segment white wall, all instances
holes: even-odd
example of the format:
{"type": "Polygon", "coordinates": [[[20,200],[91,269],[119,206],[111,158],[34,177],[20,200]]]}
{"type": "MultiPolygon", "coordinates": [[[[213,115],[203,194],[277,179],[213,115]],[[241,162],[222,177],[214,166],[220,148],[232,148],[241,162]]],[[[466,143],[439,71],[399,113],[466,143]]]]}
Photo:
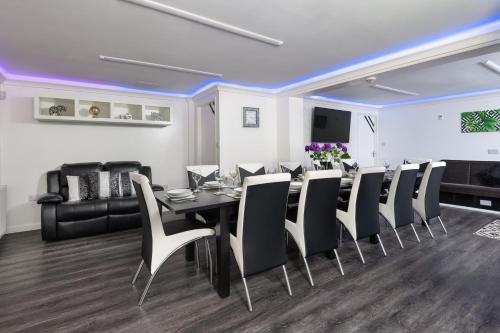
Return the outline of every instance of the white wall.
{"type": "MultiPolygon", "coordinates": [[[[358,120],[360,114],[367,114],[371,115],[377,125],[378,111],[372,108],[336,103],[327,102],[305,99],[304,102],[303,129],[303,140],[302,151],[307,143],[311,143],[312,133],[312,116],[314,107],[320,107],[351,111],[351,120],[350,139],[348,145],[348,152],[355,161],[359,147],[362,143],[358,142],[358,120]]],[[[376,125],[375,142],[375,147],[378,147],[379,133],[380,129],[376,125]]],[[[375,152],[376,154],[375,163],[380,164],[379,152],[376,148],[375,152]]],[[[303,151],[304,161],[309,161],[308,155],[303,151]]]]}
{"type": "Polygon", "coordinates": [[[387,160],[393,165],[400,164],[404,158],[410,157],[419,158],[431,158],[435,160],[446,159],[487,160],[500,160],[500,155],[488,155],[488,149],[500,149],[500,132],[480,133],[461,133],[460,122],[460,112],[488,110],[500,108],[500,94],[492,94],[479,97],[455,99],[451,100],[384,109],[380,111],[381,136],[380,140],[382,155],[382,159],[387,160]],[[438,120],[438,115],[443,115],[443,120],[438,120]]]}
{"type": "Polygon", "coordinates": [[[202,165],[212,165],[217,164],[216,137],[216,132],[215,115],[208,104],[202,106],[197,108],[197,128],[196,135],[198,139],[198,146],[197,144],[198,152],[198,163],[202,165]]]}
{"type": "Polygon", "coordinates": [[[167,184],[172,187],[185,186],[185,166],[188,160],[188,116],[186,100],[146,95],[127,94],[98,90],[12,82],[7,81],[4,85],[7,91],[7,99],[4,103],[6,108],[0,113],[0,142],[4,142],[0,149],[0,178],[8,187],[7,214],[8,232],[12,232],[40,228],[40,209],[37,204],[28,200],[29,196],[46,192],[46,171],[55,169],[64,163],[99,161],[135,160],[152,167],[153,181],[159,184],[167,184]],[[33,119],[33,101],[35,95],[49,96],[63,94],[76,99],[82,96],[96,100],[109,97],[129,103],[173,103],[173,125],[165,127],[153,127],[117,126],[86,124],[40,122],[33,119]]]}
{"type": "Polygon", "coordinates": [[[264,163],[266,167],[276,167],[277,163],[277,123],[276,100],[274,96],[265,95],[261,94],[223,89],[219,92],[218,103],[218,130],[220,150],[220,158],[221,168],[226,171],[233,169],[237,163],[264,163]],[[260,109],[260,128],[244,128],[242,125],[242,109],[244,106],[251,107],[256,107],[260,109]]]}

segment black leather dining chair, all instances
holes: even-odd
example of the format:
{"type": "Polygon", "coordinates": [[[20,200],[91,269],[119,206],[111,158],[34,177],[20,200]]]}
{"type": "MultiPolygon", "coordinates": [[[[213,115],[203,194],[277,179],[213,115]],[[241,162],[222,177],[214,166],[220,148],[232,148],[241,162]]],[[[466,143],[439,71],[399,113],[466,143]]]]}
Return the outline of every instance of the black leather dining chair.
{"type": "Polygon", "coordinates": [[[388,194],[385,196],[381,196],[379,207],[380,214],[386,219],[393,229],[402,249],[404,247],[397,231],[398,228],[405,226],[409,224],[413,230],[418,242],[421,242],[413,225],[414,221],[414,216],[412,204],[413,194],[416,179],[419,168],[419,164],[405,164],[397,167],[391,183],[388,194]]]}
{"type": "Polygon", "coordinates": [[[376,235],[384,255],[387,255],[380,237],[379,212],[379,206],[380,194],[385,172],[385,167],[374,167],[372,168],[360,168],[357,172],[347,206],[347,210],[337,209],[337,218],[348,231],[353,239],[363,264],[366,263],[357,240],[376,235]]]}
{"type": "Polygon", "coordinates": [[[243,184],[245,178],[249,176],[264,175],[266,174],[264,166],[262,163],[242,163],[236,165],[240,183],[243,184]]]}
{"type": "Polygon", "coordinates": [[[252,305],[246,279],[250,276],[259,273],[281,266],[283,270],[289,294],[292,294],[285,266],[287,259],[285,239],[285,220],[286,208],[290,183],[290,174],[271,174],[256,176],[246,177],[243,184],[241,199],[239,205],[239,211],[236,229],[231,231],[230,240],[230,245],[236,260],[245,288],[249,311],[252,311],[252,305]]]}
{"type": "Polygon", "coordinates": [[[429,225],[430,219],[437,218],[441,225],[445,233],[448,233],[440,216],[441,214],[439,200],[441,182],[446,166],[446,162],[430,162],[425,170],[420,187],[413,200],[413,207],[415,211],[421,218],[428,230],[432,238],[435,238],[429,225]]]}
{"type": "Polygon", "coordinates": [[[336,216],[336,206],[340,185],[342,173],[340,170],[326,170],[324,171],[308,171],[305,175],[300,195],[297,217],[295,221],[287,219],[285,223],[285,227],[287,231],[293,238],[299,249],[306,268],[311,286],[314,286],[314,284],[307,260],[307,258],[317,254],[333,251],[337,260],[341,274],[344,275],[343,269],[337,252],[338,242],[336,216]]]}

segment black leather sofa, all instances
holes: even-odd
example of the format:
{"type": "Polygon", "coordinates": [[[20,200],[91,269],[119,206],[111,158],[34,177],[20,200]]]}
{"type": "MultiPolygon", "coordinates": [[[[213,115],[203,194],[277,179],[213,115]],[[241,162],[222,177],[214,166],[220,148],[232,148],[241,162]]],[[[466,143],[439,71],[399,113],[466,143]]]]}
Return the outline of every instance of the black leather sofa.
{"type": "Polygon", "coordinates": [[[440,202],[464,206],[500,211],[500,162],[494,161],[478,161],[456,160],[442,160],[447,163],[440,190],[440,202]]]}
{"type": "MultiPolygon", "coordinates": [[[[121,161],[123,162],[108,162],[104,164],[99,162],[68,164],[61,165],[60,170],[48,171],[47,176],[47,193],[39,198],[38,202],[41,206],[41,225],[42,239],[47,241],[58,240],[92,235],[122,230],[141,226],[141,219],[138,200],[136,196],[122,197],[112,197],[105,199],[74,201],[68,201],[68,184],[66,176],[82,176],[89,172],[110,171],[128,172],[137,171],[152,180],[151,167],[143,166],[138,162],[121,161]]],[[[160,185],[153,185],[153,190],[164,190],[160,185]]]]}

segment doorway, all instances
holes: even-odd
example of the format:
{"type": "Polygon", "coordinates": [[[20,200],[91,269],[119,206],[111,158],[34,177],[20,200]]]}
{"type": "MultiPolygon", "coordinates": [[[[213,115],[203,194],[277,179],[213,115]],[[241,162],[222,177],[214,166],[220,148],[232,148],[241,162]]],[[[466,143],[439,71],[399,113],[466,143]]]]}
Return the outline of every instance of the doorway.
{"type": "Polygon", "coordinates": [[[216,129],[216,112],[215,101],[196,107],[196,135],[197,141],[196,148],[196,164],[203,165],[214,165],[218,164],[218,159],[216,129]]]}

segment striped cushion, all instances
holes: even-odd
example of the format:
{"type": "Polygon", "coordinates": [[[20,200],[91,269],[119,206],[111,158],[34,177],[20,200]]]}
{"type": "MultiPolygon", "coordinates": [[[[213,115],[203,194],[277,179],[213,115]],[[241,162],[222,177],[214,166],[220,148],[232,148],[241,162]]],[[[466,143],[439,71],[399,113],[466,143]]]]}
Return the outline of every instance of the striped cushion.
{"type": "Polygon", "coordinates": [[[89,194],[89,184],[88,177],[84,176],[67,176],[68,186],[68,201],[75,201],[84,200],[88,198],[89,194]]]}
{"type": "Polygon", "coordinates": [[[67,176],[69,196],[69,201],[73,201],[99,199],[103,199],[111,197],[127,197],[136,195],[135,189],[132,184],[130,173],[138,173],[137,171],[131,172],[112,172],[107,171],[103,172],[91,172],[85,175],[79,176],[67,176]]]}

